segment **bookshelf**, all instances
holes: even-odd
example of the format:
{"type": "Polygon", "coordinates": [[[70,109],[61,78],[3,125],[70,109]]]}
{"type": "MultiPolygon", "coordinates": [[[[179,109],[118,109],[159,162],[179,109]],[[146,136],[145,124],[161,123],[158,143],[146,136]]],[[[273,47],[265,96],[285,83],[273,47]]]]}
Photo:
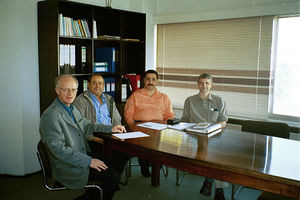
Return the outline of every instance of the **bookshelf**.
{"type": "Polygon", "coordinates": [[[39,55],[39,73],[40,95],[40,109],[41,113],[51,104],[56,97],[54,86],[54,80],[58,75],[65,74],[73,74],[79,81],[78,95],[84,91],[83,83],[93,74],[101,74],[104,78],[115,82],[115,100],[117,104],[122,104],[121,100],[122,74],[134,73],[142,75],[145,70],[146,15],[142,13],[133,12],[91,5],[75,2],[60,0],[47,0],[38,2],[38,33],[39,55]],[[99,48],[113,49],[114,55],[114,72],[107,67],[108,71],[100,71],[103,69],[98,67],[96,73],[93,66],[98,65],[97,59],[99,48]],[[85,21],[91,36],[83,36],[78,33],[77,25],[72,21],[85,21]],[[63,33],[62,28],[62,24],[71,23],[71,26],[65,26],[63,33]],[[96,21],[96,30],[93,29],[93,21],[96,21]],[[98,37],[94,39],[93,35],[96,31],[98,37]],[[68,28],[69,34],[65,33],[68,28]],[[72,46],[73,50],[69,47],[72,46]]]}

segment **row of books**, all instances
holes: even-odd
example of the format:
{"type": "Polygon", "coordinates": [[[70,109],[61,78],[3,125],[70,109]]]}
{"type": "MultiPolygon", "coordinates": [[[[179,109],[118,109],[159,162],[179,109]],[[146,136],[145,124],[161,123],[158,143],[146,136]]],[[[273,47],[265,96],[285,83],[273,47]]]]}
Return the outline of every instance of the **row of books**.
{"type": "Polygon", "coordinates": [[[60,74],[72,74],[80,70],[76,70],[75,66],[81,67],[80,72],[83,72],[85,69],[87,60],[86,59],[86,46],[79,46],[80,48],[80,54],[78,49],[77,51],[76,49],[76,45],[64,44],[60,44],[59,47],[59,58],[60,74]],[[80,60],[76,58],[76,55],[80,55],[80,60]],[[80,62],[80,64],[75,61],[80,62]]]}
{"type": "Polygon", "coordinates": [[[85,37],[90,38],[91,36],[91,35],[87,21],[83,19],[80,19],[76,20],[72,18],[63,16],[62,14],[59,14],[59,22],[60,32],[59,30],[60,36],[70,36],[81,37],[85,37]]]}

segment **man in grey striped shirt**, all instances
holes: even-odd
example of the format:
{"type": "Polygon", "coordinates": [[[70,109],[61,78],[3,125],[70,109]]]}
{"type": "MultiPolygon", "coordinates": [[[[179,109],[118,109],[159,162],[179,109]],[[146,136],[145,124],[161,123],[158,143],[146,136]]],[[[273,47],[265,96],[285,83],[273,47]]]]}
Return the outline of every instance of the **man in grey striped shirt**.
{"type": "MultiPolygon", "coordinates": [[[[224,100],[220,97],[211,93],[210,90],[213,84],[212,76],[206,73],[202,73],[199,77],[197,82],[200,93],[189,97],[185,100],[183,113],[182,116],[181,121],[186,122],[195,123],[201,122],[218,123],[222,125],[222,128],[225,128],[228,117],[226,114],[226,105],[224,100]]],[[[214,200],[225,200],[223,188],[228,186],[228,183],[216,180],[215,181],[215,195],[214,200]]],[[[211,188],[214,180],[211,178],[206,178],[202,187],[200,190],[200,193],[207,196],[211,196],[211,188]]]]}

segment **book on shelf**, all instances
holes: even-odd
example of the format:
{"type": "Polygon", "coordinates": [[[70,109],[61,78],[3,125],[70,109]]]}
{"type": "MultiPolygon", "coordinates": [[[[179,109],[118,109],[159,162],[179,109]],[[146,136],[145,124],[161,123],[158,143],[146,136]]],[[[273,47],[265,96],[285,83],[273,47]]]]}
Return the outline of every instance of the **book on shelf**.
{"type": "Polygon", "coordinates": [[[122,41],[135,42],[140,42],[140,39],[126,38],[122,38],[122,41]]]}
{"type": "Polygon", "coordinates": [[[76,59],[76,46],[74,45],[64,44],[60,44],[59,47],[59,58],[60,74],[70,74],[75,73],[76,59]]]}
{"type": "Polygon", "coordinates": [[[95,62],[103,63],[107,63],[107,72],[115,73],[116,69],[116,51],[114,47],[97,47],[95,50],[95,62]]]}
{"type": "Polygon", "coordinates": [[[91,32],[90,34],[89,27],[86,19],[78,19],[76,20],[70,17],[63,16],[62,14],[59,14],[59,35],[62,36],[66,36],[85,37],[90,38],[91,36],[91,32]]]}
{"type": "Polygon", "coordinates": [[[105,86],[103,92],[104,92],[110,95],[114,98],[115,98],[115,78],[111,77],[112,78],[104,78],[105,84],[105,86]]]}
{"type": "Polygon", "coordinates": [[[221,124],[215,123],[216,124],[212,124],[205,128],[201,128],[197,128],[197,126],[199,127],[199,125],[196,124],[196,125],[189,128],[185,129],[187,133],[189,133],[201,135],[205,136],[210,137],[219,133],[222,131],[221,126],[222,128],[221,124]]]}
{"type": "Polygon", "coordinates": [[[83,91],[89,90],[88,89],[88,80],[83,80],[83,91]]]}
{"type": "Polygon", "coordinates": [[[81,46],[81,72],[84,73],[86,72],[87,55],[87,51],[86,46],[81,46]]]}
{"type": "Polygon", "coordinates": [[[101,35],[97,36],[97,39],[108,40],[121,40],[121,37],[119,36],[105,35],[101,35]]]}
{"type": "Polygon", "coordinates": [[[95,62],[94,65],[94,72],[108,72],[108,63],[106,62],[95,62]]]}
{"type": "Polygon", "coordinates": [[[93,38],[95,38],[96,40],[97,36],[97,25],[95,20],[93,20],[93,38]]]}

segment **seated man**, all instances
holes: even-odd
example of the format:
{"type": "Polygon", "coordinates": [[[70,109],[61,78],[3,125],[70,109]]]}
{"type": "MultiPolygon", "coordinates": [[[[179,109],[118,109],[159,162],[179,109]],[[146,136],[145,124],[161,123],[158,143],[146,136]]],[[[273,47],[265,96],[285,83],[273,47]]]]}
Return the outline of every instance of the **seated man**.
{"type": "MultiPolygon", "coordinates": [[[[202,122],[217,123],[221,124],[222,128],[225,128],[228,118],[226,114],[226,105],[223,99],[220,97],[209,92],[213,84],[212,77],[208,74],[204,73],[199,76],[198,81],[199,94],[191,96],[186,99],[184,104],[184,108],[182,116],[181,121],[193,123],[194,122],[199,123],[197,122],[202,122]]],[[[225,182],[215,180],[216,187],[215,194],[215,200],[225,200],[224,195],[223,187],[227,187],[229,185],[225,182]]],[[[213,179],[207,177],[200,191],[200,193],[210,197],[213,179]]]]}
{"type": "MultiPolygon", "coordinates": [[[[77,97],[74,102],[74,106],[80,111],[82,115],[91,121],[95,123],[106,125],[121,125],[121,117],[118,111],[114,99],[110,95],[103,93],[105,86],[105,81],[101,75],[93,75],[89,77],[88,84],[88,91],[84,92],[77,97]]],[[[112,151],[112,156],[111,163],[113,168],[118,170],[119,174],[121,175],[123,171],[125,165],[128,160],[128,156],[122,153],[116,151],[112,151]]],[[[102,154],[102,140],[92,135],[86,135],[86,138],[89,142],[90,148],[91,146],[92,151],[98,154],[102,154]]]]}
{"type": "MultiPolygon", "coordinates": [[[[83,117],[77,109],[72,104],[76,96],[78,86],[78,82],[75,77],[68,75],[63,75],[56,78],[55,83],[55,90],[58,96],[54,101],[44,112],[40,121],[40,128],[41,140],[45,145],[49,155],[49,158],[52,171],[52,177],[66,187],[72,189],[81,189],[87,184],[88,180],[95,180],[103,190],[104,199],[111,199],[118,188],[119,178],[117,173],[114,169],[110,168],[101,160],[92,157],[87,154],[90,150],[88,145],[84,137],[84,135],[99,131],[108,133],[115,132],[121,133],[126,131],[124,127],[120,125],[113,126],[109,125],[96,124],[83,117]]],[[[89,190],[85,193],[84,197],[90,196],[91,194],[89,190]]],[[[99,199],[99,196],[92,196],[93,199],[99,199]]]]}
{"type": "MultiPolygon", "coordinates": [[[[125,119],[127,124],[132,131],[136,121],[151,121],[155,120],[164,121],[174,117],[174,112],[170,101],[167,95],[160,92],[156,89],[157,84],[158,80],[158,73],[154,70],[149,70],[145,72],[144,81],[145,88],[135,91],[129,98],[126,103],[124,113],[125,119]]],[[[141,167],[141,172],[143,176],[147,177],[151,176],[149,169],[149,164],[146,160],[138,159],[141,167]]]]}

